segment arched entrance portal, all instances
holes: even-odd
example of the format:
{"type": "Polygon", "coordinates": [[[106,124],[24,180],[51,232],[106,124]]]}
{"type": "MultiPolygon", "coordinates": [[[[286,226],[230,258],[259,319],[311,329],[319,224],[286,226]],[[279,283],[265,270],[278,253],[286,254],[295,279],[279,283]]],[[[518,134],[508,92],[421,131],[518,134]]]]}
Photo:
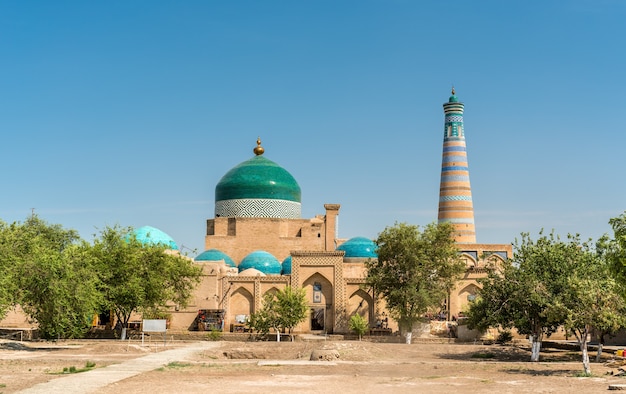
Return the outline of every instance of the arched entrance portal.
{"type": "Polygon", "coordinates": [[[303,284],[310,309],[310,331],[319,333],[323,332],[325,333],[333,331],[334,318],[333,313],[333,290],[331,282],[319,273],[315,273],[306,280],[303,284]]]}

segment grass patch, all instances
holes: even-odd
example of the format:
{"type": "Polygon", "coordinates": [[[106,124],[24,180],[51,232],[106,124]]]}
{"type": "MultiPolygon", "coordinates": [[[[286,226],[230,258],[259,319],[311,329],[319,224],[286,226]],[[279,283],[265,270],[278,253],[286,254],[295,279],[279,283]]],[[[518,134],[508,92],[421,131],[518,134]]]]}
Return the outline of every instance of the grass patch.
{"type": "Polygon", "coordinates": [[[85,363],[85,367],[81,368],[77,368],[76,366],[64,367],[62,371],[60,372],[53,372],[50,374],[71,374],[85,372],[91,370],[96,367],[96,363],[94,362],[88,361],[85,363]]]}
{"type": "Polygon", "coordinates": [[[583,371],[578,371],[573,374],[574,377],[593,377],[596,376],[592,373],[587,373],[583,371]]]}
{"type": "Polygon", "coordinates": [[[480,353],[475,353],[471,355],[471,358],[484,359],[491,359],[495,358],[495,354],[488,352],[478,352],[480,353]]]}
{"type": "Polygon", "coordinates": [[[165,367],[168,368],[173,369],[177,369],[184,368],[191,366],[191,363],[184,363],[176,361],[168,363],[165,367]]]}

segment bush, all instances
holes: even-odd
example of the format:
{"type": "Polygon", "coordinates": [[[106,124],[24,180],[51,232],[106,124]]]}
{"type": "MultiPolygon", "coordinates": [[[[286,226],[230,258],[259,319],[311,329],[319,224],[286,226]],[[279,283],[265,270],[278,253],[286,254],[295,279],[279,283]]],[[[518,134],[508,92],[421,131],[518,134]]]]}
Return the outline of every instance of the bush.
{"type": "Polygon", "coordinates": [[[353,331],[359,336],[359,340],[361,340],[362,336],[369,328],[369,323],[364,317],[357,313],[350,318],[349,328],[353,331]]]}
{"type": "Polygon", "coordinates": [[[507,330],[500,332],[496,340],[497,343],[502,344],[508,343],[511,342],[513,338],[512,335],[511,331],[507,330]]]}

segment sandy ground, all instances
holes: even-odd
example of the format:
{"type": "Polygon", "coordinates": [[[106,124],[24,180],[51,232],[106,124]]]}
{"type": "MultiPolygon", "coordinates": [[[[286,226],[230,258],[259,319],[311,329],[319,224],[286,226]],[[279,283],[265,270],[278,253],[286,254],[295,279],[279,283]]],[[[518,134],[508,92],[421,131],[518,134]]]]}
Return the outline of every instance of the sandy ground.
{"type": "MultiPolygon", "coordinates": [[[[182,360],[165,362],[159,367],[102,387],[96,384],[86,390],[101,393],[204,393],[217,391],[231,393],[290,393],[296,391],[304,393],[410,393],[437,393],[461,390],[471,393],[569,393],[577,391],[586,393],[607,392],[609,384],[626,384],[626,378],[610,375],[619,371],[607,354],[602,363],[592,363],[593,377],[576,377],[582,370],[579,353],[573,351],[544,349],[540,363],[530,363],[528,349],[522,346],[418,343],[412,345],[375,343],[366,341],[230,342],[222,341],[208,349],[200,347],[182,360]],[[320,352],[334,361],[310,361],[311,354],[320,352]]],[[[162,342],[154,342],[142,347],[140,342],[122,342],[111,340],[94,341],[70,341],[53,344],[37,342],[0,342],[0,393],[15,393],[40,383],[67,377],[62,370],[73,366],[80,370],[88,363],[95,363],[94,371],[103,370],[107,365],[118,364],[181,346],[198,346],[193,343],[173,342],[164,347],[162,342]]]]}

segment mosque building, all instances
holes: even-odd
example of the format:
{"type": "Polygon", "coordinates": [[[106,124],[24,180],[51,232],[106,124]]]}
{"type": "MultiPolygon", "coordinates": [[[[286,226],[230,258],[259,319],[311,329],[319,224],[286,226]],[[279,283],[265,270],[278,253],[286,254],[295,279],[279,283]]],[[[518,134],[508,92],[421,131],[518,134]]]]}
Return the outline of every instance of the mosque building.
{"type": "MultiPolygon", "coordinates": [[[[382,303],[364,286],[366,274],[365,261],[376,258],[376,246],[372,240],[360,236],[346,240],[337,238],[337,226],[340,204],[324,204],[325,213],[307,219],[301,218],[301,188],[291,174],[264,155],[265,151],[258,138],[253,157],[235,166],[222,177],[215,189],[215,216],[207,220],[204,252],[195,258],[196,263],[203,265],[204,277],[189,308],[177,311],[173,323],[179,328],[198,326],[198,310],[207,322],[206,328],[214,328],[217,321],[225,331],[241,329],[244,319],[261,308],[263,295],[288,286],[305,289],[310,315],[294,331],[307,332],[345,333],[350,316],[359,312],[375,329],[382,320],[389,322],[389,328],[397,329],[397,324],[389,319],[382,303]]],[[[477,244],[463,120],[464,105],[458,99],[453,88],[452,95],[444,106],[444,132],[438,221],[452,223],[455,228],[455,239],[467,268],[454,290],[445,302],[446,319],[456,318],[478,290],[478,279],[486,276],[488,264],[499,264],[512,254],[512,245],[477,244]]]]}
{"type": "MultiPolygon", "coordinates": [[[[246,318],[262,307],[263,296],[288,286],[304,289],[310,313],[308,318],[293,330],[302,333],[347,333],[350,316],[358,313],[368,321],[373,329],[395,331],[398,327],[385,310],[383,300],[376,300],[371,291],[365,287],[366,261],[377,258],[375,242],[362,236],[346,240],[336,237],[340,204],[325,204],[323,213],[311,218],[301,218],[301,190],[299,184],[288,171],[266,157],[259,138],[251,158],[235,166],[224,175],[215,187],[215,216],[206,221],[205,250],[193,260],[203,268],[203,276],[187,307],[171,305],[171,330],[206,330],[243,331],[246,318]]],[[[508,244],[477,244],[463,120],[464,104],[458,101],[453,88],[448,102],[443,105],[445,116],[438,221],[452,223],[455,228],[455,240],[467,268],[443,306],[447,320],[458,317],[479,288],[478,279],[486,276],[488,265],[500,263],[512,255],[512,246],[508,244]]],[[[178,247],[172,238],[160,230],[146,226],[133,231],[141,242],[166,244],[176,254],[178,247]]]]}

